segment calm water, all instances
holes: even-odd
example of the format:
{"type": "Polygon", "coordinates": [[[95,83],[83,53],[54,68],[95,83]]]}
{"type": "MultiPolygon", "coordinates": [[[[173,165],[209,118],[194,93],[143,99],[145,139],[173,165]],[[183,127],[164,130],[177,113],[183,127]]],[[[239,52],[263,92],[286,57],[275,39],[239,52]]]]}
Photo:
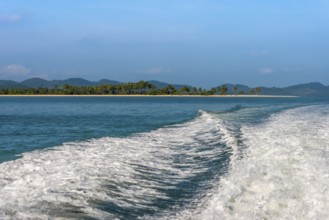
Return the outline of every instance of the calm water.
{"type": "Polygon", "coordinates": [[[58,218],[101,219],[283,219],[327,219],[329,215],[329,136],[329,100],[293,98],[246,98],[176,97],[0,97],[0,219],[54,219],[58,218]]]}

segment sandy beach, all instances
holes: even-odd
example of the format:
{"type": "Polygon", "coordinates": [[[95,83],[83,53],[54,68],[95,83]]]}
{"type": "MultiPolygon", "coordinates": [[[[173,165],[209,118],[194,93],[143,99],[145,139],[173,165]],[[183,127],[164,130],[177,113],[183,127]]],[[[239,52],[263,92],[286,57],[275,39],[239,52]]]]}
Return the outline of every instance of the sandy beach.
{"type": "Polygon", "coordinates": [[[48,95],[0,95],[0,97],[196,97],[217,98],[296,98],[299,96],[281,95],[133,95],[135,94],[129,95],[52,95],[46,94],[48,95]]]}

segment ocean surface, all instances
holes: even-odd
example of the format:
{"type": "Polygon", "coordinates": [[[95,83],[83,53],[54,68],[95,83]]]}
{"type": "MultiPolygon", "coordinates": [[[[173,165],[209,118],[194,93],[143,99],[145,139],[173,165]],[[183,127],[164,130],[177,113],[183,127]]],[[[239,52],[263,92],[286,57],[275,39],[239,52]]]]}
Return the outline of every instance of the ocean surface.
{"type": "Polygon", "coordinates": [[[0,219],[179,219],[204,220],[231,219],[329,219],[329,99],[293,98],[235,98],[193,97],[0,97],[0,219]]]}

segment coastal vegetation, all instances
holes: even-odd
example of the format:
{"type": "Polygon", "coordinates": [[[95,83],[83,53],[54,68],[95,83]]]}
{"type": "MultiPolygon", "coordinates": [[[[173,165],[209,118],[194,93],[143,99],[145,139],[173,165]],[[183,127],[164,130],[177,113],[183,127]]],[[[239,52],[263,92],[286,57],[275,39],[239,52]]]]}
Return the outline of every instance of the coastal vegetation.
{"type": "MultiPolygon", "coordinates": [[[[156,84],[146,81],[141,81],[137,82],[133,82],[117,84],[106,84],[91,86],[76,86],[68,84],[65,84],[61,86],[55,85],[51,88],[46,87],[34,88],[12,88],[0,89],[0,95],[224,95],[228,94],[228,89],[227,85],[223,85],[219,87],[209,89],[209,90],[199,87],[199,88],[187,86],[182,86],[181,88],[177,88],[172,85],[168,85],[162,88],[157,88],[156,84]]],[[[250,90],[248,94],[259,94],[261,90],[258,86],[257,88],[250,90]]],[[[233,89],[235,95],[240,94],[244,94],[243,90],[239,92],[236,86],[233,89]]]]}

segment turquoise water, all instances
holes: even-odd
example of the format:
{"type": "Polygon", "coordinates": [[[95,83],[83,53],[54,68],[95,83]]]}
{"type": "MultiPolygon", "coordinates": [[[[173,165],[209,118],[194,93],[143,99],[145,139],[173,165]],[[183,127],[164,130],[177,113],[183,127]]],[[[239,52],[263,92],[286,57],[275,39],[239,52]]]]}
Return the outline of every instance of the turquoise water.
{"type": "Polygon", "coordinates": [[[295,98],[234,98],[192,97],[0,97],[0,219],[46,219],[57,218],[108,219],[255,219],[272,218],[322,219],[329,214],[323,207],[328,206],[329,168],[329,104],[328,100],[295,98]]]}

